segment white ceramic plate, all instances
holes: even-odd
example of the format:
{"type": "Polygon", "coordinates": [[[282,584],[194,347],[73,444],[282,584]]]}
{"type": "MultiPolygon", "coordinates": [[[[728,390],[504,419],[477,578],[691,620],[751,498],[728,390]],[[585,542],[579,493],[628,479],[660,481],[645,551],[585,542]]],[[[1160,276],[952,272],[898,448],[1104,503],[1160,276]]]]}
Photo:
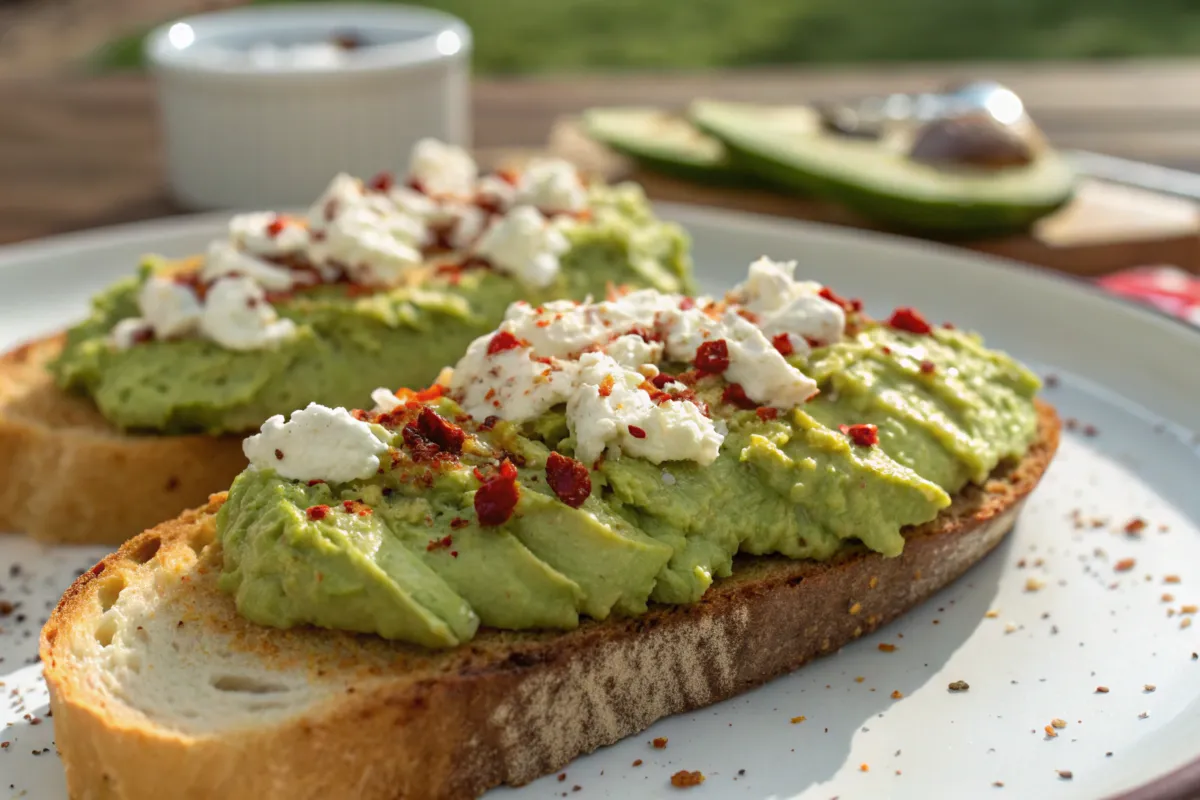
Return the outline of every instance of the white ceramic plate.
{"type": "MultiPolygon", "coordinates": [[[[748,261],[761,254],[800,260],[800,273],[828,282],[843,294],[862,296],[875,314],[911,302],[933,318],[972,328],[1058,380],[1045,394],[1066,417],[1080,420],[1009,540],[963,579],[894,624],[763,688],[702,711],[662,721],[646,732],[570,764],[562,781],[553,775],[520,790],[498,790],[494,797],[546,798],[580,787],[579,797],[644,798],[673,793],[668,777],[678,769],[701,770],[708,779],[686,797],[919,798],[942,797],[1095,798],[1135,791],[1137,798],[1184,798],[1200,793],[1200,738],[1200,627],[1181,628],[1180,608],[1200,599],[1200,332],[1077,284],[997,262],[884,237],[748,216],[664,206],[662,211],[686,224],[694,237],[698,272],[707,290],[719,290],[743,274],[748,261]],[[1122,530],[1134,516],[1150,523],[1137,539],[1122,530]],[[1043,730],[1056,717],[1068,723],[1052,740],[1043,730]],[[970,691],[950,694],[947,684],[967,680],[970,691]],[[1120,559],[1136,559],[1133,570],[1115,571],[1120,559]],[[665,751],[648,745],[653,737],[668,737],[665,751]],[[891,654],[876,648],[883,642],[898,645],[891,654]],[[1033,577],[1043,588],[1026,590],[1033,577]]],[[[52,549],[0,534],[0,599],[21,606],[0,622],[0,744],[0,796],[65,799],[60,763],[53,749],[53,719],[34,725],[22,716],[45,717],[46,697],[35,658],[38,627],[67,583],[102,554],[101,549],[52,549]]],[[[129,270],[143,251],[180,255],[196,251],[223,227],[224,217],[207,216],[99,231],[0,250],[0,347],[58,328],[81,315],[88,295],[129,270]]]]}

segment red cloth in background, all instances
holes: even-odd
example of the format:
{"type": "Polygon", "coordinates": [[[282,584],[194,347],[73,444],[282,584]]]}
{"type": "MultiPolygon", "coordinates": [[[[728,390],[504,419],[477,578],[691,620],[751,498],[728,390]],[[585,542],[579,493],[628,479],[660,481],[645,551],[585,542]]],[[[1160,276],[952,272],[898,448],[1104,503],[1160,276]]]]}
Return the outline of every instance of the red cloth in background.
{"type": "Polygon", "coordinates": [[[1115,294],[1151,305],[1168,314],[1200,326],[1200,275],[1195,275],[1174,267],[1163,266],[1135,268],[1097,278],[1098,285],[1115,294]]]}

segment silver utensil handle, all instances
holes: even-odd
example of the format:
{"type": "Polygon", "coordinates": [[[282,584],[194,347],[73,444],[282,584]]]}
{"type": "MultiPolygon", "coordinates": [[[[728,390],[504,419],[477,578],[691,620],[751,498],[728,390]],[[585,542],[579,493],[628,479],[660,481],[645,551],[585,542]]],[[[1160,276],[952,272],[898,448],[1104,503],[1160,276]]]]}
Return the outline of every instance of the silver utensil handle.
{"type": "Polygon", "coordinates": [[[1086,151],[1066,150],[1061,153],[1073,168],[1082,175],[1200,202],[1200,175],[1182,170],[1086,151]]]}

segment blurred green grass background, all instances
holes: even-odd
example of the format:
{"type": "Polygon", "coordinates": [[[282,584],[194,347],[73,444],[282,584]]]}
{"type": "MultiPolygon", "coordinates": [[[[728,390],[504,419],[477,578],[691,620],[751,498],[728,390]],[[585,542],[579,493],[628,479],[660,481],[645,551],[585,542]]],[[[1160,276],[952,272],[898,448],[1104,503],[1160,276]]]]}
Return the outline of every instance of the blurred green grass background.
{"type": "MultiPolygon", "coordinates": [[[[614,70],[692,69],[797,64],[905,61],[1087,59],[1200,55],[1200,7],[1195,0],[432,0],[417,4],[445,10],[466,20],[476,35],[474,66],[481,75],[614,70]]],[[[94,64],[102,69],[138,68],[141,64],[141,30],[113,42],[96,54],[94,64]]]]}

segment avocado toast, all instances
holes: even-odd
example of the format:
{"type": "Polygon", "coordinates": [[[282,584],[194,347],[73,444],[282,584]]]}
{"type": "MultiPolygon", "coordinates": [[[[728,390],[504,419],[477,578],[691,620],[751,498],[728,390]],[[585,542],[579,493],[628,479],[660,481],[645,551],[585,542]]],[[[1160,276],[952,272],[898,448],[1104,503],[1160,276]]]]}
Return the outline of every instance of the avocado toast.
{"type": "Polygon", "coordinates": [[[428,139],[415,147],[407,180],[382,174],[367,182],[339,174],[305,216],[260,212],[232,217],[227,237],[214,241],[203,256],[174,261],[148,256],[138,273],[96,296],[90,318],[62,334],[27,345],[0,357],[0,531],[19,530],[45,540],[115,543],[198,502],[227,484],[245,464],[238,435],[257,428],[265,418],[314,400],[334,405],[355,404],[379,384],[426,384],[473,339],[496,325],[510,301],[600,295],[610,283],[685,292],[691,285],[687,240],[679,227],[656,220],[637,186],[589,185],[571,165],[555,160],[533,161],[522,170],[482,175],[467,152],[428,139]],[[38,496],[65,472],[85,479],[73,484],[70,502],[43,502],[38,496]]]}
{"type": "Polygon", "coordinates": [[[477,339],[454,369],[426,391],[375,392],[375,409],[356,412],[314,406],[267,422],[244,446],[251,465],[226,494],[127,543],[68,590],[43,632],[41,653],[72,797],[472,797],[499,783],[521,784],[672,714],[735,695],[880,626],[961,574],[1001,540],[1055,453],[1059,425],[1053,410],[1034,398],[1039,382],[1020,365],[959,330],[931,326],[911,307],[876,322],[826,287],[793,280],[792,266],[762,259],[723,301],[635,291],[590,304],[514,305],[497,331],[477,339]]]}

